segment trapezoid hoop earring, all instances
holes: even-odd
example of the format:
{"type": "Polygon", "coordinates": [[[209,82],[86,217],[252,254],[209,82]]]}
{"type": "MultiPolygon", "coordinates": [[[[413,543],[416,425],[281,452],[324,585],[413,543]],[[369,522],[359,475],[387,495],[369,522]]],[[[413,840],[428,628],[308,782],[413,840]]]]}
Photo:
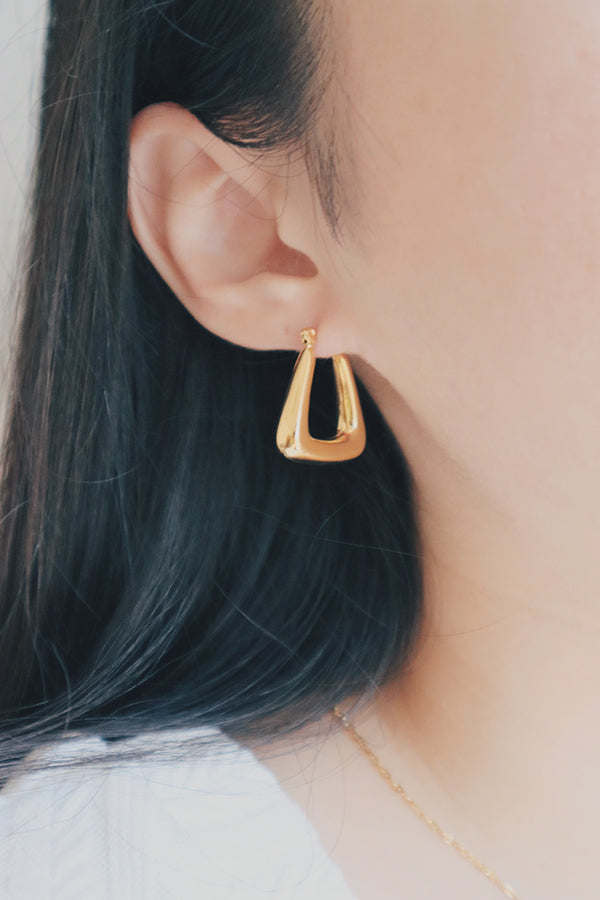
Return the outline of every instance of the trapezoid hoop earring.
{"type": "Polygon", "coordinates": [[[308,328],[301,331],[301,338],[304,345],[296,362],[277,430],[277,445],[282,454],[289,459],[298,461],[337,462],[346,461],[360,456],[366,447],[366,430],[356,384],[348,358],[343,354],[333,356],[333,362],[338,404],[338,423],[336,436],[329,440],[316,439],[310,434],[309,427],[310,394],[315,370],[315,351],[316,329],[308,328]]]}

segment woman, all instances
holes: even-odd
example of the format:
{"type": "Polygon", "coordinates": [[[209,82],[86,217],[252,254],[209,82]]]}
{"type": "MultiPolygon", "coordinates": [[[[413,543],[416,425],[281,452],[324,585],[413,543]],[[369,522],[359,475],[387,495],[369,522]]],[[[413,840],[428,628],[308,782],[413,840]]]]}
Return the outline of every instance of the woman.
{"type": "MultiPolygon", "coordinates": [[[[597,537],[599,532],[600,216],[600,11],[586,0],[391,3],[353,0],[165,0],[54,0],[51,11],[31,244],[4,458],[1,664],[8,894],[68,886],[73,896],[255,896],[393,898],[593,898],[599,796],[597,699],[600,672],[597,537]],[[353,399],[350,381],[327,465],[286,458],[274,442],[302,333],[304,362],[346,355],[359,380],[368,438],[361,454],[359,423],[342,415],[353,399]],[[386,782],[385,769],[415,797],[413,808],[386,782]]],[[[319,441],[330,440],[337,412],[325,362],[310,397],[310,431],[319,441]]]]}

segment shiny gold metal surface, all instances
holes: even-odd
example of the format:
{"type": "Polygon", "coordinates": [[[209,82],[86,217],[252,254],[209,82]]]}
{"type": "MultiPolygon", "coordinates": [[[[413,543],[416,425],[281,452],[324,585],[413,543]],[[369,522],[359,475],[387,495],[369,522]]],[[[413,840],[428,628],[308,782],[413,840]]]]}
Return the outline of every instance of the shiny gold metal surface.
{"type": "Polygon", "coordinates": [[[320,462],[342,462],[358,457],[364,450],[366,443],[366,431],[355,381],[348,358],[342,354],[333,356],[334,370],[339,412],[336,436],[330,440],[315,439],[309,432],[309,417],[310,395],[315,369],[315,358],[314,343],[316,339],[316,329],[308,328],[300,333],[304,345],[296,362],[292,379],[280,419],[276,437],[278,449],[289,459],[320,462]]]}

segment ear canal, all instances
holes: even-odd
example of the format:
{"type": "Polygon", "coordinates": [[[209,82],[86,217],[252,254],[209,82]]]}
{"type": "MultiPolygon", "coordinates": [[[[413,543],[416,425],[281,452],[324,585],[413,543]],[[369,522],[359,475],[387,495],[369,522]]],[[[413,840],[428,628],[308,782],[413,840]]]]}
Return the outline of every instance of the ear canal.
{"type": "Polygon", "coordinates": [[[315,439],[309,432],[309,416],[310,396],[316,363],[314,347],[317,332],[312,328],[303,330],[301,335],[304,345],[297,360],[279,423],[276,438],[278,448],[286,458],[297,461],[336,462],[348,461],[361,455],[366,445],[366,430],[356,384],[348,358],[344,354],[334,355],[333,362],[338,402],[338,427],[336,437],[330,440],[315,439]]]}

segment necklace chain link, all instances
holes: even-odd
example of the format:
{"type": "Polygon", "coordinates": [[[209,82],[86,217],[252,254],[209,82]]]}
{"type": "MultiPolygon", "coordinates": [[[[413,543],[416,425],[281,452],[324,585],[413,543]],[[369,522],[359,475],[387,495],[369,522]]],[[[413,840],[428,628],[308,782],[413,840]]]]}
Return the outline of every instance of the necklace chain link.
{"type": "Polygon", "coordinates": [[[451,847],[469,862],[505,895],[512,900],[520,900],[513,888],[501,880],[499,876],[455,838],[444,830],[435,820],[429,817],[399,783],[395,781],[389,770],[385,768],[363,737],[359,734],[343,712],[336,706],[333,710],[333,714],[342,724],[346,732],[390,786],[411,808],[415,813],[428,827],[432,831],[439,836],[444,843],[451,847]]]}

